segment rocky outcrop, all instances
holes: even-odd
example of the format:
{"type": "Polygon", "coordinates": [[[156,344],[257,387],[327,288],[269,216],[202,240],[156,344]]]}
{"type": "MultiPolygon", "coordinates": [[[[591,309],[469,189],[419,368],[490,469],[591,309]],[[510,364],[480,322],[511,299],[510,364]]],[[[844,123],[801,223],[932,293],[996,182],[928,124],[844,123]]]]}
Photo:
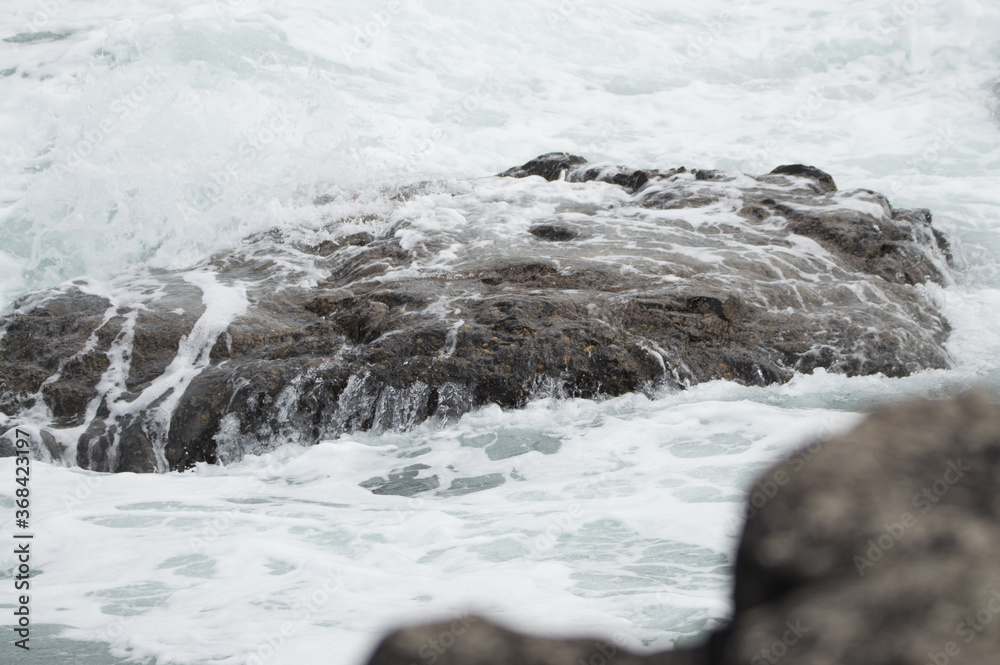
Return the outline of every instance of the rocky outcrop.
{"type": "Polygon", "coordinates": [[[735,622],[717,643],[716,663],[746,662],[757,653],[772,653],[786,621],[809,629],[795,645],[788,645],[789,663],[923,664],[931,662],[991,663],[1000,652],[1000,452],[1000,408],[982,395],[972,394],[952,401],[915,403],[883,411],[842,437],[808,448],[766,472],[751,493],[748,519],[738,554],[735,590],[735,622]]]}
{"type": "Polygon", "coordinates": [[[537,395],[593,396],[674,389],[717,378],[764,386],[819,367],[850,375],[882,373],[893,377],[950,364],[943,346],[949,329],[924,285],[947,282],[947,245],[925,210],[895,210],[883,196],[866,190],[838,191],[832,177],[810,166],[790,165],[759,176],[704,170],[634,170],[553,152],[495,178],[415,185],[366,202],[317,199],[318,225],[259,234],[187,271],[154,273],[103,284],[82,280],[24,298],[3,318],[0,342],[0,407],[7,416],[44,428],[65,447],[64,459],[95,470],[146,471],[186,468],[197,462],[226,462],[278,440],[310,443],[351,430],[406,428],[429,417],[447,420],[488,402],[515,409],[537,395]]]}
{"type": "MultiPolygon", "coordinates": [[[[784,665],[946,665],[950,663],[991,664],[1000,652],[1000,431],[1000,407],[982,395],[972,394],[957,399],[901,405],[875,414],[851,432],[828,441],[812,443],[764,473],[750,492],[746,509],[748,516],[737,559],[733,620],[699,648],[642,656],[617,651],[619,662],[655,665],[733,665],[777,663],[784,665]]],[[[614,639],[549,640],[519,636],[479,620],[476,629],[458,635],[446,624],[403,629],[387,637],[376,650],[369,665],[399,665],[419,662],[429,652],[440,665],[567,665],[592,662],[584,653],[599,654],[610,664],[614,639]],[[451,649],[427,640],[448,633],[451,649]]]]}

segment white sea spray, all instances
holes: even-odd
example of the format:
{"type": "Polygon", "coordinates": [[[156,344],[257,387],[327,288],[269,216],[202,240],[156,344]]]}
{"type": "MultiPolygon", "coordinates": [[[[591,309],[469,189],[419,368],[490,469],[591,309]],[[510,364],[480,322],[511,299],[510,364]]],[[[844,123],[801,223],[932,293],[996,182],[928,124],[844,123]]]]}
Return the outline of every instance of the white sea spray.
{"type": "MultiPolygon", "coordinates": [[[[630,648],[651,651],[694,636],[723,619],[743,501],[756,473],[800,443],[846,428],[872,406],[908,395],[942,395],[979,383],[1000,387],[1000,130],[996,79],[1000,9],[974,0],[821,3],[786,0],[685,3],[625,0],[610,10],[601,3],[520,0],[494,5],[426,0],[327,3],[266,0],[128,0],[120,2],[29,0],[0,20],[0,308],[34,290],[85,277],[89,292],[114,292],[121,272],[187,268],[255,233],[319,228],[340,217],[351,231],[389,229],[387,194],[431,178],[455,192],[483,191],[482,210],[501,210],[504,196],[531,197],[530,184],[467,184],[548,151],[565,150],[634,167],[693,167],[765,172],[782,163],[810,163],[830,173],[841,187],[880,190],[895,207],[927,207],[950,238],[959,269],[954,286],[926,286],[954,326],[948,348],[957,366],[900,379],[815,374],[763,389],[716,382],[656,398],[628,396],[599,402],[543,399],[516,413],[488,407],[446,424],[426,423],[407,433],[357,434],[306,449],[290,444],[225,466],[157,476],[103,475],[55,465],[35,464],[32,486],[39,573],[31,611],[40,639],[98,663],[118,663],[128,656],[166,663],[241,663],[362,662],[381,632],[397,622],[482,612],[522,630],[627,635],[630,648]],[[358,484],[411,465],[439,479],[440,489],[411,497],[376,495],[358,484]],[[447,493],[472,478],[485,486],[481,491],[447,493]]],[[[461,235],[464,220],[434,206],[412,212],[410,243],[461,235]]],[[[205,275],[193,279],[217,307],[199,331],[214,336],[241,305],[205,275]]],[[[13,525],[13,462],[0,459],[0,533],[13,525]]],[[[200,364],[205,340],[190,338],[173,386],[200,364]]],[[[278,268],[307,284],[322,278],[290,260],[278,268]]],[[[111,366],[104,389],[113,393],[127,367],[124,356],[111,366]]],[[[613,186],[596,186],[580,196],[625,196],[613,186]]],[[[64,663],[60,655],[39,650],[30,663],[64,663]]],[[[447,242],[432,251],[449,261],[459,249],[447,242]]],[[[524,221],[496,215],[515,234],[524,221]]],[[[0,570],[14,565],[5,550],[0,570]]]]}

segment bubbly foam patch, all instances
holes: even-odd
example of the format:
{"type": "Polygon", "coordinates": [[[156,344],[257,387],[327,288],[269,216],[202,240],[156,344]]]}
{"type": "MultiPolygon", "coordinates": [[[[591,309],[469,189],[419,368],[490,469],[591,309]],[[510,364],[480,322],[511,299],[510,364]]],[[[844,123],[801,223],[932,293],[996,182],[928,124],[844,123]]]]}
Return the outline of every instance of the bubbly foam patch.
{"type": "MultiPolygon", "coordinates": [[[[946,0],[899,3],[710,0],[683,6],[645,0],[602,3],[517,1],[497,4],[402,0],[398,3],[161,0],[20,2],[0,19],[0,303],[84,276],[93,289],[114,289],[114,276],[130,269],[187,268],[257,232],[319,230],[332,220],[355,216],[351,229],[378,233],[394,190],[422,179],[483,177],[553,149],[644,168],[701,167],[763,173],[782,163],[810,163],[832,174],[840,188],[882,191],[897,207],[930,207],[962,267],[957,285],[935,290],[953,327],[948,348],[957,366],[896,380],[817,373],[763,389],[716,381],[667,397],[539,403],[520,413],[486,409],[443,427],[360,437],[303,449],[291,446],[229,466],[161,476],[104,475],[37,463],[31,477],[38,548],[32,662],[63,665],[69,653],[92,662],[247,663],[252,655],[276,664],[318,661],[362,662],[382,632],[397,622],[454,617],[472,608],[529,631],[634,635],[639,649],[660,649],[713,625],[727,613],[726,587],[741,503],[757,470],[810,435],[850,425],[861,411],[908,395],[947,395],[977,383],[1000,387],[1000,266],[996,70],[1000,12],[989,4],[946,0]],[[441,484],[417,505],[407,497],[374,494],[357,483],[420,462],[441,484]],[[480,491],[442,496],[457,480],[496,477],[505,482],[480,491]]],[[[13,485],[0,481],[0,532],[11,533],[13,485]]],[[[290,252],[280,266],[305,285],[320,278],[290,252]]],[[[112,394],[128,373],[122,355],[101,388],[112,394]]],[[[12,479],[13,462],[0,459],[0,478],[12,479]]],[[[444,245],[433,255],[453,262],[444,245]]],[[[15,562],[4,550],[0,570],[15,562]]],[[[2,429],[17,425],[0,413],[2,429]]]]}

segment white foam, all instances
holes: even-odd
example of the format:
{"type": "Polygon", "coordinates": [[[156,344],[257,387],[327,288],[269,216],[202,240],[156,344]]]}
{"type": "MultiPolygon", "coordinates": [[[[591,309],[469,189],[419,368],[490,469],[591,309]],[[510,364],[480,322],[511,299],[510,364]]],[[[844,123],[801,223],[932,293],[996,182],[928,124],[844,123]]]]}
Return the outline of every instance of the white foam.
{"type": "MultiPolygon", "coordinates": [[[[28,292],[87,275],[83,289],[109,298],[128,319],[145,303],[111,276],[157,268],[185,269],[228,247],[257,251],[243,237],[277,228],[286,242],[268,244],[278,275],[309,286],[327,277],[294,243],[393,230],[428,252],[410,274],[462,264],[463,249],[502,256],[507,242],[529,243],[530,220],[559,215],[566,224],[588,224],[596,235],[573,250],[546,243],[553,257],[585,247],[601,260],[601,238],[625,233],[633,256],[704,271],[720,259],[755,266],[754,255],[720,257],[718,248],[690,248],[690,237],[664,224],[675,211],[654,212],[624,229],[586,209],[588,205],[624,206],[629,194],[612,185],[488,180],[441,185],[447,195],[391,200],[403,184],[425,179],[483,177],[555,149],[638,168],[711,168],[763,174],[780,164],[810,163],[832,174],[841,189],[869,188],[886,194],[894,207],[930,207],[963,267],[957,284],[926,292],[943,304],[953,328],[948,348],[957,366],[898,379],[816,373],[763,389],[716,381],[652,400],[638,395],[603,401],[539,401],[520,413],[487,408],[436,430],[432,422],[406,434],[362,435],[305,449],[290,446],[231,465],[160,476],[105,475],[38,463],[31,478],[39,576],[31,610],[36,624],[64,624],[66,636],[112,646],[105,663],[154,656],[158,663],[242,663],[273,648],[268,664],[325,661],[360,663],[383,630],[399,621],[453,616],[471,606],[525,630],[629,635],[639,649],[660,649],[723,618],[740,501],[756,470],[806,437],[849,426],[864,409],[911,395],[946,395],[978,382],[1000,388],[1000,210],[995,83],[1000,7],[956,0],[924,0],[909,14],[906,3],[836,5],[812,0],[679,4],[633,0],[614,4],[516,0],[500,5],[407,0],[394,3],[212,2],[205,0],[27,2],[0,16],[0,38],[46,32],[68,37],[0,41],[0,307],[28,292]],[[357,483],[418,462],[447,489],[455,479],[502,474],[505,484],[473,494],[411,498],[375,495],[357,483]]],[[[181,387],[205,360],[205,350],[246,303],[240,286],[198,271],[206,308],[176,363],[144,400],[181,387]]],[[[99,391],[117,396],[128,370],[123,337],[99,391]]],[[[0,533],[10,533],[12,484],[0,481],[0,533]]],[[[885,295],[835,274],[861,301],[882,302],[885,295]]],[[[725,200],[689,222],[710,226],[727,205],[725,200]]],[[[373,399],[359,377],[341,401],[373,399]]],[[[761,283],[780,288],[781,275],[761,270],[761,283]]],[[[0,480],[12,479],[12,461],[0,459],[0,480]]]]}
{"type": "MultiPolygon", "coordinates": [[[[665,647],[670,638],[692,633],[692,621],[722,615],[737,517],[735,501],[760,464],[804,437],[852,422],[854,415],[766,406],[737,398],[726,403],[628,397],[603,402],[542,400],[517,413],[486,408],[442,429],[424,425],[411,433],[341,439],[305,449],[288,448],[225,467],[199,466],[194,473],[159,476],[102,475],[36,464],[36,540],[45,543],[45,591],[37,597],[36,621],[76,626],[67,634],[181,662],[211,659],[238,663],[265,635],[288,620],[296,630],[278,650],[283,660],[305,652],[313,660],[334,639],[348,662],[358,662],[387,622],[472,609],[525,629],[536,629],[540,620],[557,632],[627,630],[634,646],[665,647]],[[393,497],[375,495],[357,485],[372,474],[416,462],[429,466],[445,490],[454,479],[499,474],[507,481],[497,488],[462,496],[393,497]],[[294,607],[329,581],[329,597],[306,616],[294,607]],[[703,552],[688,564],[671,563],[671,552],[691,552],[703,552]],[[515,455],[487,456],[486,441],[515,455]],[[429,446],[432,450],[414,457],[399,456],[429,446]],[[195,633],[213,635],[211,640],[191,641],[195,633]],[[533,449],[514,454],[525,440],[533,449]]],[[[13,470],[12,460],[1,460],[0,473],[13,470]]]]}

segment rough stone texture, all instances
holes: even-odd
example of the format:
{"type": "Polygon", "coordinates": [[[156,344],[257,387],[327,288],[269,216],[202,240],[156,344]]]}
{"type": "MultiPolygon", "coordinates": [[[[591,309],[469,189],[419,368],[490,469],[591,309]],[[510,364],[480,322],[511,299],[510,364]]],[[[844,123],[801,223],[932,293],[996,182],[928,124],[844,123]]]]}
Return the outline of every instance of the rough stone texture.
{"type": "Polygon", "coordinates": [[[992,665],[1000,652],[1000,573],[997,562],[929,553],[921,560],[885,565],[886,571],[863,578],[854,575],[804,587],[779,600],[741,614],[714,662],[725,665],[765,661],[768,655],[790,665],[916,665],[956,663],[975,665],[992,665]],[[986,621],[975,619],[979,613],[986,621]]]}
{"type": "Polygon", "coordinates": [[[433,662],[437,665],[571,665],[607,663],[623,665],[704,665],[699,651],[670,653],[652,657],[640,657],[623,649],[612,639],[556,640],[524,635],[511,631],[478,617],[464,617],[454,621],[403,629],[392,634],[381,643],[369,661],[369,665],[396,665],[433,662]]]}
{"type": "Polygon", "coordinates": [[[760,649],[785,621],[801,618],[811,633],[795,649],[796,663],[890,663],[925,665],[930,651],[942,652],[948,642],[955,642],[964,655],[960,662],[988,663],[1000,653],[1000,461],[1000,407],[979,393],[951,401],[911,403],[878,413],[844,436],[806,448],[764,474],[752,491],[750,512],[737,559],[735,594],[736,621],[725,643],[723,662],[737,662],[760,649]],[[993,603],[994,620],[968,644],[959,632],[964,620],[993,603]]]}
{"type": "Polygon", "coordinates": [[[285,229],[262,233],[190,270],[137,277],[127,298],[114,302],[84,281],[23,298],[0,323],[0,410],[47,429],[66,450],[63,457],[90,469],[144,471],[186,468],[197,462],[227,462],[280,441],[313,442],[351,430],[404,429],[430,417],[448,420],[485,403],[516,409],[538,395],[590,397],[685,387],[717,378],[764,386],[819,367],[851,375],[882,373],[893,377],[950,365],[944,345],[949,328],[923,285],[947,283],[947,245],[925,210],[894,210],[883,196],[866,190],[839,191],[830,176],[811,166],[789,165],[759,176],[708,170],[635,170],[554,152],[493,178],[449,185],[423,183],[386,194],[364,215],[336,218],[320,229],[285,229]],[[220,333],[205,337],[221,300],[246,297],[247,307],[220,333]],[[202,293],[206,273],[216,282],[212,294],[202,293]]]}
{"type": "Polygon", "coordinates": [[[935,403],[920,402],[881,412],[842,437],[806,448],[765,474],[754,488],[751,499],[764,505],[757,510],[752,504],[737,563],[736,607],[739,612],[780,596],[783,588],[792,588],[826,578],[846,576],[865,577],[882,568],[891,568],[913,558],[924,558],[929,550],[940,556],[991,557],[1000,549],[1000,408],[975,393],[958,400],[935,403]],[[885,558],[870,565],[859,560],[877,539],[893,543],[885,558]],[[765,500],[776,485],[781,500],[765,500]]]}
{"type": "MultiPolygon", "coordinates": [[[[616,662],[691,665],[906,665],[994,665],[1000,652],[1000,435],[1000,405],[975,392],[952,400],[906,404],[877,412],[848,434],[806,446],[764,473],[751,492],[747,509],[749,516],[739,550],[735,584],[735,611],[732,623],[712,635],[702,647],[642,656],[620,653],[616,662]]],[[[454,648],[438,655],[446,665],[558,665],[591,661],[580,651],[598,640],[548,640],[523,636],[483,623],[454,638],[454,648]]],[[[453,628],[444,624],[398,630],[376,648],[369,665],[405,665],[425,661],[429,644],[453,628]]]]}

